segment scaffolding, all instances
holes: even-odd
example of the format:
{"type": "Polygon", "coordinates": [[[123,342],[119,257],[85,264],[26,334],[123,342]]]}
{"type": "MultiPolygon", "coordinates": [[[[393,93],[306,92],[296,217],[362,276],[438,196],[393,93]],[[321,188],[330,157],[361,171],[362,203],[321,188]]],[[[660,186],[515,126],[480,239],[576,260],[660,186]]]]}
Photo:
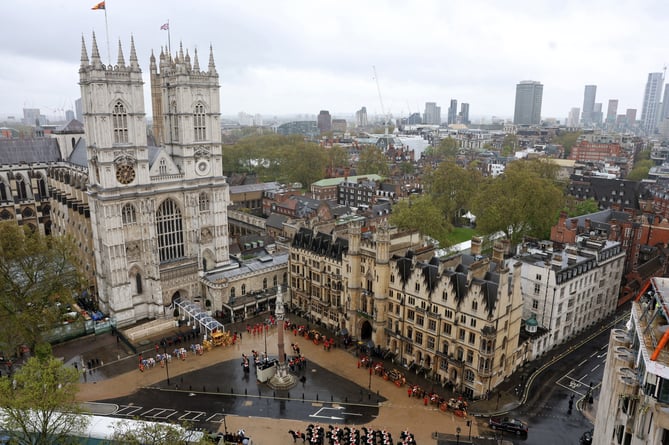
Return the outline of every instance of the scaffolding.
{"type": "Polygon", "coordinates": [[[174,300],[174,305],[179,309],[180,315],[185,313],[188,317],[188,320],[198,324],[205,332],[209,337],[214,332],[224,332],[225,330],[224,325],[212,317],[204,310],[203,310],[199,304],[191,302],[185,298],[179,297],[174,300]]]}

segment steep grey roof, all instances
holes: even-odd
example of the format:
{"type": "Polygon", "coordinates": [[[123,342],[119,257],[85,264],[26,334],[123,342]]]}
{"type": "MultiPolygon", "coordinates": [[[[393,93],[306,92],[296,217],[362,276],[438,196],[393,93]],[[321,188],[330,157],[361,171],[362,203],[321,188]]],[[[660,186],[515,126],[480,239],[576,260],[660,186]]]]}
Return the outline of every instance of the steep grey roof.
{"type": "Polygon", "coordinates": [[[333,241],[332,236],[321,232],[315,233],[310,229],[305,228],[301,228],[294,237],[292,242],[292,246],[298,248],[308,250],[317,254],[325,256],[338,261],[341,261],[344,254],[348,252],[348,240],[341,238],[337,238],[333,241]]]}
{"type": "Polygon", "coordinates": [[[150,145],[149,147],[148,145],[148,154],[149,168],[153,165],[156,159],[159,154],[163,149],[160,147],[158,147],[150,145]]]}
{"type": "Polygon", "coordinates": [[[73,119],[66,123],[60,126],[54,130],[54,133],[61,134],[73,133],[74,134],[84,133],[84,127],[83,123],[75,119],[73,119]]]}
{"type": "Polygon", "coordinates": [[[68,159],[70,163],[84,167],[88,166],[87,162],[87,158],[86,141],[83,137],[78,140],[74,149],[70,155],[68,159]]]}
{"type": "Polygon", "coordinates": [[[0,163],[6,165],[26,163],[44,163],[62,161],[57,141],[55,138],[8,139],[1,138],[0,141],[0,163]]]}
{"type": "Polygon", "coordinates": [[[283,228],[283,223],[287,221],[288,217],[287,216],[274,213],[273,213],[267,218],[266,222],[266,226],[274,228],[281,229],[283,228]]]}

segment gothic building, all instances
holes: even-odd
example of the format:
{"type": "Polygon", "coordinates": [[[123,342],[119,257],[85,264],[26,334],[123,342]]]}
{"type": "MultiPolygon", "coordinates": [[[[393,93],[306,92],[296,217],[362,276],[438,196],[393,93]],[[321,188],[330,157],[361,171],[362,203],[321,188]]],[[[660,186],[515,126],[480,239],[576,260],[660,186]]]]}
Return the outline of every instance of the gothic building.
{"type": "Polygon", "coordinates": [[[127,65],[119,42],[117,65],[107,67],[102,63],[94,35],[90,60],[83,39],[81,52],[80,81],[86,139],[86,156],[88,171],[88,203],[95,256],[97,289],[100,307],[121,325],[164,314],[166,308],[177,296],[199,301],[205,291],[207,272],[228,264],[227,209],[229,198],[228,186],[222,172],[219,93],[218,75],[211,50],[207,69],[201,70],[196,51],[192,60],[181,47],[175,57],[161,52],[158,66],[153,54],[150,61],[153,107],[160,147],[147,144],[142,74],[132,40],[127,65]]]}
{"type": "Polygon", "coordinates": [[[505,261],[503,246],[496,244],[492,260],[480,255],[480,245],[473,255],[460,254],[438,259],[432,246],[426,243],[416,234],[399,232],[380,226],[372,237],[362,237],[360,223],[351,222],[345,238],[301,229],[294,238],[290,251],[289,265],[291,305],[297,312],[336,331],[354,336],[366,346],[393,356],[397,362],[470,396],[482,396],[494,388],[512,373],[523,361],[520,333],[522,310],[521,279],[521,263],[505,261]]]}

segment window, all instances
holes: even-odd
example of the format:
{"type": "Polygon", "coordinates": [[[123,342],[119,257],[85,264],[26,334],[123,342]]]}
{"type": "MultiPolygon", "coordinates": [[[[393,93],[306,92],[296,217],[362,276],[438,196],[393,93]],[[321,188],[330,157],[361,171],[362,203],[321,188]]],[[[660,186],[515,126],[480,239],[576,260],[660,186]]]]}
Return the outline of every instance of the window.
{"type": "Polygon", "coordinates": [[[241,289],[241,296],[246,295],[246,285],[244,284],[242,284],[241,289]]]}
{"type": "Polygon", "coordinates": [[[422,345],[423,341],[423,335],[422,333],[417,331],[416,334],[415,339],[415,343],[420,346],[422,345]]]}
{"type": "Polygon", "coordinates": [[[276,287],[277,287],[278,283],[278,280],[277,275],[274,275],[273,278],[273,286],[276,287]]]}
{"type": "Polygon", "coordinates": [[[463,314],[461,314],[460,318],[460,322],[462,323],[466,323],[466,316],[463,314]]]}
{"type": "Polygon", "coordinates": [[[446,290],[445,289],[442,293],[442,301],[446,302],[448,299],[448,295],[446,290]]]}
{"type": "Polygon", "coordinates": [[[413,348],[412,344],[408,343],[405,346],[405,352],[408,354],[412,354],[413,350],[413,348]]]}
{"type": "Polygon", "coordinates": [[[125,204],[122,209],[122,223],[125,225],[133,224],[136,223],[136,212],[135,207],[131,204],[125,204]]]}
{"type": "Polygon", "coordinates": [[[478,302],[475,300],[473,300],[471,306],[471,307],[473,311],[477,311],[478,307],[478,302]]]}
{"type": "Polygon", "coordinates": [[[466,360],[468,364],[472,364],[473,362],[474,355],[473,351],[469,350],[467,350],[466,360]]]}
{"type": "Polygon", "coordinates": [[[542,275],[540,274],[536,274],[536,279],[537,281],[541,281],[542,279],[542,275]]]}
{"type": "Polygon", "coordinates": [[[409,339],[413,339],[413,329],[410,327],[408,327],[407,330],[407,336],[409,339]]]}
{"type": "Polygon", "coordinates": [[[28,199],[27,190],[27,189],[24,177],[22,175],[18,174],[16,180],[17,195],[18,199],[23,200],[28,199]]]}
{"type": "Polygon", "coordinates": [[[172,132],[172,142],[179,142],[179,126],[177,110],[177,106],[176,102],[172,102],[170,109],[171,113],[169,117],[171,122],[172,132]]]}
{"type": "Polygon", "coordinates": [[[166,175],[167,173],[167,163],[165,159],[161,159],[159,163],[159,175],[166,175]]]}
{"type": "Polygon", "coordinates": [[[448,352],[449,346],[448,342],[443,342],[442,347],[442,353],[446,355],[448,355],[448,352]]]}
{"type": "Polygon", "coordinates": [[[464,379],[465,381],[470,383],[474,382],[475,376],[475,375],[473,371],[469,369],[466,369],[464,373],[464,379]]]}
{"type": "Polygon", "coordinates": [[[428,336],[427,339],[427,348],[431,350],[434,350],[435,346],[435,338],[430,336],[428,336]]]}
{"type": "Polygon", "coordinates": [[[234,287],[233,286],[230,290],[230,298],[233,299],[235,298],[236,292],[236,288],[234,287]]]}
{"type": "Polygon", "coordinates": [[[445,317],[451,319],[453,318],[453,312],[451,310],[447,309],[445,311],[445,317]]]}
{"type": "Polygon", "coordinates": [[[532,303],[532,307],[534,310],[538,309],[539,305],[539,301],[537,299],[533,299],[532,303]]]}
{"type": "Polygon", "coordinates": [[[415,313],[414,310],[408,310],[407,313],[407,318],[410,320],[414,320],[415,313]]]}
{"type": "Polygon", "coordinates": [[[267,288],[267,278],[263,278],[263,290],[266,290],[267,288]]]}
{"type": "Polygon", "coordinates": [[[420,315],[419,314],[416,318],[416,324],[420,326],[423,326],[424,324],[424,317],[420,315]]]}
{"type": "Polygon", "coordinates": [[[459,340],[464,341],[465,339],[465,331],[463,329],[459,329],[458,336],[459,340]]]}
{"type": "Polygon", "coordinates": [[[142,285],[142,278],[140,273],[137,273],[135,276],[136,294],[142,294],[143,290],[142,285]]]}
{"type": "Polygon", "coordinates": [[[199,208],[202,212],[211,210],[210,209],[210,202],[208,193],[204,192],[203,192],[199,194],[199,208]]]}
{"type": "Polygon", "coordinates": [[[170,261],[184,257],[183,224],[181,216],[181,212],[176,202],[171,199],[167,199],[159,206],[156,217],[159,257],[161,262],[170,261]]]}
{"type": "Polygon", "coordinates": [[[475,318],[471,318],[470,321],[470,326],[472,327],[476,327],[477,321],[475,318]]]}
{"type": "Polygon", "coordinates": [[[202,141],[206,140],[206,118],[204,106],[201,104],[196,104],[193,115],[194,133],[194,137],[195,141],[202,141]]]}
{"type": "Polygon", "coordinates": [[[444,325],[444,334],[450,336],[452,331],[452,327],[450,324],[446,323],[444,325]]]}
{"type": "Polygon", "coordinates": [[[471,344],[475,344],[476,338],[476,334],[474,333],[469,333],[469,343],[471,344]]]}
{"type": "Polygon", "coordinates": [[[432,331],[436,331],[436,324],[437,326],[436,320],[430,319],[428,321],[428,329],[432,331]]]}
{"type": "Polygon", "coordinates": [[[541,284],[539,283],[535,283],[534,286],[534,292],[535,294],[539,294],[541,290],[541,284]]]}
{"type": "Polygon", "coordinates": [[[418,292],[420,291],[420,285],[417,281],[415,284],[415,291],[418,292]]]}
{"type": "Polygon", "coordinates": [[[112,116],[112,121],[113,143],[128,143],[128,125],[127,112],[122,102],[118,101],[113,107],[112,116]]]}

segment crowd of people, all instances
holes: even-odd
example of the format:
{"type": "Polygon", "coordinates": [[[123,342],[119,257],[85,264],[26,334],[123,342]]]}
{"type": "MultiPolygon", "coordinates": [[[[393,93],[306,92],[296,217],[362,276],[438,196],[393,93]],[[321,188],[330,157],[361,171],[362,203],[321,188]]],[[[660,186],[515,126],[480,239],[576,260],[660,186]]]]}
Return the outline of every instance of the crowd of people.
{"type": "MultiPolygon", "coordinates": [[[[291,430],[288,431],[295,443],[300,439],[304,444],[323,445],[396,445],[390,432],[384,429],[369,429],[365,427],[356,428],[347,426],[342,428],[338,426],[328,425],[327,431],[323,426],[310,424],[304,432],[291,430]]],[[[414,435],[407,430],[401,432],[397,445],[416,445],[414,435]]]]}

